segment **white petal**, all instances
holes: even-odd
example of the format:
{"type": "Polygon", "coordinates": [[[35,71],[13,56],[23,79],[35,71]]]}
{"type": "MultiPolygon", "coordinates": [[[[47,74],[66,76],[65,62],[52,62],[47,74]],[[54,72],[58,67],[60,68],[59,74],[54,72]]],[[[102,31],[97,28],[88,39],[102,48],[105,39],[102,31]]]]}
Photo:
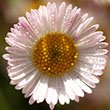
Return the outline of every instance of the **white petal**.
{"type": "Polygon", "coordinates": [[[94,70],[92,74],[95,75],[99,76],[103,74],[103,71],[99,70],[94,70]]]}
{"type": "Polygon", "coordinates": [[[102,57],[105,55],[99,56],[87,56],[83,55],[85,56],[82,55],[80,56],[78,56],[78,60],[90,63],[91,64],[106,64],[107,60],[104,58],[102,57]]]}
{"type": "Polygon", "coordinates": [[[82,81],[86,84],[92,88],[95,88],[96,87],[95,83],[94,83],[83,77],[79,74],[78,73],[74,73],[77,77],[78,75],[79,80],[80,78],[81,80],[82,81]]]}
{"type": "Polygon", "coordinates": [[[25,63],[15,66],[14,66],[11,67],[11,65],[9,70],[8,68],[8,72],[11,73],[16,73],[16,72],[21,70],[24,69],[24,70],[30,67],[33,67],[34,69],[35,65],[34,67],[32,61],[27,61],[29,62],[25,63]]]}
{"type": "Polygon", "coordinates": [[[58,101],[58,96],[57,85],[58,87],[57,82],[57,78],[53,78],[53,90],[52,88],[53,92],[54,95],[52,95],[52,99],[53,99],[51,103],[54,103],[52,104],[56,105],[58,101]]]}
{"type": "Polygon", "coordinates": [[[23,26],[18,23],[19,24],[14,24],[14,28],[18,31],[19,31],[20,35],[17,33],[15,33],[12,31],[16,36],[17,37],[19,37],[17,38],[24,42],[28,44],[28,42],[31,46],[33,42],[34,43],[38,40],[34,38],[36,37],[34,37],[26,30],[25,29],[23,26]]]}
{"type": "Polygon", "coordinates": [[[33,37],[37,37],[39,39],[43,34],[42,33],[42,29],[40,24],[39,15],[37,10],[32,10],[31,8],[31,13],[26,12],[26,16],[31,25],[36,33],[36,36],[33,37]]]}
{"type": "Polygon", "coordinates": [[[61,33],[64,33],[64,31],[66,27],[67,21],[68,23],[68,19],[70,15],[72,9],[72,5],[70,4],[66,9],[64,16],[63,21],[61,25],[61,33]]]}
{"type": "MultiPolygon", "coordinates": [[[[40,18],[41,20],[40,21],[42,22],[42,26],[41,29],[42,27],[44,32],[45,30],[44,34],[45,34],[49,33],[50,29],[49,28],[49,21],[48,17],[49,17],[47,9],[47,7],[43,6],[42,7],[42,16],[40,18]]],[[[41,12],[40,9],[39,11],[41,12]]],[[[37,25],[36,26],[37,28],[37,25]]]]}
{"type": "Polygon", "coordinates": [[[25,56],[31,56],[32,58],[32,52],[30,51],[27,50],[29,49],[25,50],[27,49],[23,49],[12,47],[6,47],[7,48],[5,48],[7,52],[8,50],[8,52],[16,55],[25,56]]]}
{"type": "Polygon", "coordinates": [[[33,100],[37,100],[37,103],[43,102],[47,92],[48,85],[48,81],[49,79],[47,78],[50,78],[46,75],[42,75],[44,76],[40,79],[40,83],[37,89],[36,88],[36,92],[35,90],[32,96],[33,100]]]}
{"type": "Polygon", "coordinates": [[[34,38],[37,34],[36,33],[31,26],[28,21],[27,21],[25,17],[19,17],[19,24],[25,28],[25,30],[27,30],[34,38]]]}
{"type": "Polygon", "coordinates": [[[79,8],[76,12],[76,17],[74,22],[68,32],[68,36],[69,35],[74,39],[76,39],[76,36],[74,36],[79,26],[85,21],[88,16],[87,12],[86,14],[84,14],[81,18],[80,15],[81,9],[79,8]]]}
{"type": "MultiPolygon", "coordinates": [[[[38,12],[36,11],[38,15],[39,16],[38,23],[40,27],[41,28],[43,28],[38,30],[43,32],[41,33],[44,35],[46,35],[48,32],[45,25],[45,18],[43,10],[43,6],[40,6],[38,10],[38,12]]],[[[31,12],[35,11],[31,9],[32,11],[31,12]]],[[[35,20],[36,20],[36,19],[35,18],[35,20]]]]}
{"type": "Polygon", "coordinates": [[[73,86],[72,82],[69,76],[65,74],[63,76],[62,74],[62,79],[64,83],[66,91],[67,94],[70,99],[73,100],[75,99],[75,95],[73,91],[72,90],[71,86],[73,86]]]}
{"type": "Polygon", "coordinates": [[[4,54],[3,57],[4,59],[12,61],[13,60],[19,60],[17,59],[22,60],[20,59],[25,60],[26,59],[27,60],[31,60],[32,62],[32,58],[28,56],[26,56],[24,57],[11,54],[4,54]]]}
{"type": "Polygon", "coordinates": [[[49,105],[52,101],[53,100],[51,96],[52,96],[53,92],[53,88],[52,84],[53,86],[53,81],[51,77],[49,79],[48,91],[47,89],[46,101],[49,105]]]}
{"type": "Polygon", "coordinates": [[[18,59],[20,58],[14,60],[13,58],[13,60],[9,60],[8,63],[8,65],[13,66],[17,66],[22,64],[23,63],[21,62],[26,63],[32,62],[33,63],[31,60],[30,58],[30,60],[24,59],[18,59]]]}
{"type": "Polygon", "coordinates": [[[78,46],[76,47],[80,49],[81,48],[90,47],[96,44],[102,40],[104,39],[102,35],[104,33],[101,31],[97,32],[96,32],[90,35],[85,38],[79,39],[81,40],[74,43],[78,46]]]}
{"type": "Polygon", "coordinates": [[[88,93],[92,93],[92,90],[85,84],[78,78],[76,78],[76,81],[79,86],[86,92],[88,93]]]}
{"type": "Polygon", "coordinates": [[[25,46],[27,45],[21,42],[23,41],[21,41],[16,38],[12,38],[6,37],[5,39],[7,43],[11,46],[15,46],[19,48],[28,48],[32,48],[32,47],[28,45],[27,47],[25,46]]]}
{"type": "Polygon", "coordinates": [[[22,88],[28,83],[32,80],[33,80],[34,76],[35,78],[36,73],[35,72],[31,72],[31,74],[25,76],[15,87],[17,89],[21,89],[22,88]]]}
{"type": "Polygon", "coordinates": [[[25,94],[25,97],[30,97],[28,96],[32,95],[34,89],[35,89],[37,82],[38,84],[39,79],[41,76],[41,74],[35,71],[34,71],[36,74],[33,80],[32,79],[29,83],[28,82],[22,90],[22,93],[25,94]]]}
{"type": "Polygon", "coordinates": [[[57,80],[57,85],[60,85],[58,86],[57,86],[58,96],[59,94],[58,100],[59,98],[59,103],[62,105],[64,105],[65,101],[67,103],[71,102],[70,101],[66,93],[65,89],[64,84],[61,77],[58,77],[57,80]]]}
{"type": "Polygon", "coordinates": [[[54,3],[52,4],[51,15],[51,19],[50,23],[51,21],[51,26],[52,32],[56,32],[57,30],[57,10],[56,3],[54,3]]]}
{"type": "Polygon", "coordinates": [[[85,55],[90,56],[88,55],[92,56],[90,55],[97,56],[103,55],[109,52],[107,51],[109,50],[103,49],[97,49],[90,48],[86,49],[80,50],[78,52],[78,55],[82,56],[80,55],[84,56],[85,55]]]}
{"type": "Polygon", "coordinates": [[[79,98],[76,94],[75,101],[78,102],[79,102],[79,98]]]}
{"type": "Polygon", "coordinates": [[[55,105],[51,103],[49,105],[50,110],[54,110],[55,105]]]}
{"type": "Polygon", "coordinates": [[[74,7],[70,14],[70,16],[68,18],[64,28],[65,28],[63,32],[66,33],[70,30],[70,28],[75,21],[77,16],[76,17],[77,13],[76,14],[77,10],[77,7],[74,7]]]}
{"type": "Polygon", "coordinates": [[[96,77],[91,74],[93,71],[88,72],[90,71],[89,70],[87,71],[82,70],[84,69],[81,70],[80,68],[78,69],[79,68],[75,69],[76,72],[86,79],[94,83],[99,83],[99,78],[96,77]]]}
{"type": "MultiPolygon", "coordinates": [[[[72,71],[70,72],[69,73],[71,77],[72,78],[68,78],[70,79],[70,83],[73,85],[71,87],[73,91],[76,95],[80,97],[84,97],[84,93],[80,87],[78,85],[75,80],[76,78],[74,75],[74,73],[72,73],[72,71]]],[[[73,71],[73,72],[74,72],[74,71],[73,71]]]]}
{"type": "Polygon", "coordinates": [[[54,32],[56,32],[57,28],[57,13],[56,4],[55,3],[51,4],[52,3],[48,2],[47,7],[48,14],[49,24],[49,33],[54,32]]]}
{"type": "Polygon", "coordinates": [[[80,34],[75,40],[76,41],[81,39],[82,38],[87,36],[91,34],[97,30],[99,26],[97,23],[96,25],[94,25],[89,28],[80,34]]]}
{"type": "Polygon", "coordinates": [[[50,77],[49,82],[48,90],[47,93],[46,97],[46,101],[49,105],[51,103],[55,105],[56,103],[57,105],[58,98],[57,94],[58,96],[56,86],[59,86],[57,85],[56,84],[57,80],[54,78],[50,77]],[[54,94],[54,95],[53,96],[53,94],[54,94]]]}
{"type": "Polygon", "coordinates": [[[16,72],[16,71],[13,73],[9,73],[8,76],[13,80],[17,80],[22,78],[29,74],[31,74],[32,71],[36,69],[35,67],[31,66],[28,67],[24,69],[22,69],[16,72]]]}
{"type": "Polygon", "coordinates": [[[18,26],[20,27],[16,29],[17,28],[11,28],[11,32],[13,33],[8,33],[7,35],[9,39],[13,41],[13,43],[17,43],[15,44],[19,43],[18,44],[27,48],[28,47],[33,47],[33,43],[34,45],[36,40],[29,39],[31,38],[27,36],[31,36],[25,29],[24,30],[22,26],[18,26]]]}
{"type": "MultiPolygon", "coordinates": [[[[84,30],[85,30],[86,27],[92,22],[93,18],[94,17],[92,17],[88,19],[83,23],[79,26],[75,34],[75,37],[76,37],[84,30]]],[[[74,38],[74,39],[75,39],[76,38],[74,38]]]]}
{"type": "Polygon", "coordinates": [[[57,22],[58,26],[57,24],[57,31],[60,32],[61,32],[61,24],[65,13],[66,7],[66,3],[64,2],[60,5],[58,15],[57,22]]]}

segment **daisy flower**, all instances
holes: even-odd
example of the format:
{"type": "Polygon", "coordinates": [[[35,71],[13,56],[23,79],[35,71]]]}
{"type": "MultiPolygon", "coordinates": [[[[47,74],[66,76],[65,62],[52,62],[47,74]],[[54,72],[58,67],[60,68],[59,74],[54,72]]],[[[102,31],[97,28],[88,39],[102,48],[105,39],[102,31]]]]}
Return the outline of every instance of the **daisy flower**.
{"type": "Polygon", "coordinates": [[[109,45],[105,42],[101,42],[107,37],[103,36],[103,31],[96,31],[100,25],[97,24],[90,26],[90,24],[93,20],[93,17],[88,17],[88,14],[81,15],[81,9],[76,7],[72,8],[71,4],[67,6],[64,1],[59,7],[54,3],[52,4],[48,2],[47,6],[40,6],[38,10],[32,8],[30,13],[26,12],[26,17],[19,17],[19,22],[13,26],[15,28],[11,28],[11,32],[8,33],[5,39],[10,46],[6,47],[8,54],[3,55],[4,59],[8,60],[8,68],[7,66],[8,75],[11,80],[10,85],[17,85],[14,87],[18,90],[22,89],[22,94],[23,92],[25,98],[30,97],[29,104],[33,104],[35,102],[40,103],[45,100],[49,105],[50,109],[53,110],[55,105],[59,102],[62,105],[66,103],[69,104],[71,100],[79,101],[79,97],[84,97],[84,92],[92,93],[91,88],[95,88],[97,83],[99,83],[99,79],[98,76],[102,74],[102,70],[105,68],[107,60],[107,55],[106,57],[107,49],[102,49],[109,45]]]}

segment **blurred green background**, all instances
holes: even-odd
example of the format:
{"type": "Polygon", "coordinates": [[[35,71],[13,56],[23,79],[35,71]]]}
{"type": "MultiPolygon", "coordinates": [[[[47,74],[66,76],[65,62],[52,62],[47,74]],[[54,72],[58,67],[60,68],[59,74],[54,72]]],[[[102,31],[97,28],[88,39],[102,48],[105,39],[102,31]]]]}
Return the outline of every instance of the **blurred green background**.
{"type": "MultiPolygon", "coordinates": [[[[13,23],[14,24],[18,22],[18,17],[21,16],[25,16],[25,12],[31,10],[29,9],[34,8],[38,9],[39,5],[44,4],[44,5],[49,1],[54,2],[54,1],[58,3],[56,4],[60,4],[63,1],[67,2],[67,4],[72,3],[74,7],[76,4],[77,6],[82,8],[83,12],[88,12],[90,16],[94,16],[95,18],[94,24],[95,23],[101,24],[100,25],[100,29],[98,30],[102,30],[104,31],[104,35],[107,37],[106,42],[110,43],[110,0],[0,0],[0,110],[49,110],[48,105],[44,102],[40,104],[34,103],[34,104],[30,106],[28,103],[28,100],[30,99],[25,99],[23,94],[21,94],[21,91],[19,91],[15,90],[14,86],[13,86],[9,84],[10,80],[8,77],[6,69],[7,65],[7,63],[2,57],[2,55],[6,53],[5,48],[7,45],[4,39],[8,31],[9,32],[10,31],[10,27],[13,27],[13,23]]],[[[93,88],[93,93],[89,95],[87,94],[86,93],[84,98],[80,98],[80,102],[78,103],[77,103],[73,101],[68,105],[61,106],[59,103],[56,105],[55,110],[110,110],[110,63],[110,59],[109,57],[108,62],[106,68],[104,71],[104,74],[100,77],[101,81],[100,82],[94,90],[93,88]]],[[[110,46],[108,46],[107,48],[109,51],[110,46]]],[[[108,53],[108,56],[110,56],[110,53],[108,53]]]]}

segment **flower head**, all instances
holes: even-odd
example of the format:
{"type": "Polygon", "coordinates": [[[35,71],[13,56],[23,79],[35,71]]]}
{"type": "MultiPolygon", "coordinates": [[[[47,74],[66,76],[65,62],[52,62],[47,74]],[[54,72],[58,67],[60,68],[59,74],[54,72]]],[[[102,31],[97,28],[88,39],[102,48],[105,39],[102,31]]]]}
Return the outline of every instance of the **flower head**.
{"type": "Polygon", "coordinates": [[[76,7],[72,9],[72,5],[66,6],[66,3],[64,1],[58,8],[55,3],[51,4],[50,1],[47,6],[42,6],[37,10],[33,8],[29,14],[27,11],[26,15],[27,19],[24,17],[20,17],[18,23],[14,25],[14,28],[11,28],[11,32],[7,34],[6,41],[10,46],[5,49],[10,53],[3,56],[8,62],[8,66],[7,68],[8,74],[11,80],[11,85],[16,85],[15,89],[22,89],[22,93],[25,94],[25,98],[30,97],[29,104],[33,104],[35,102],[40,103],[45,100],[49,105],[50,109],[53,110],[58,101],[62,105],[66,103],[69,104],[70,100],[74,100],[78,102],[80,97],[84,97],[84,91],[88,93],[92,93],[91,88],[95,88],[99,80],[98,75],[100,75],[104,72],[101,71],[106,67],[107,55],[106,57],[107,50],[102,48],[105,48],[108,44],[101,41],[105,40],[105,36],[103,36],[103,32],[99,31],[95,32],[99,26],[98,24],[88,27],[92,21],[93,17],[88,18],[88,14],[81,15],[81,9],[76,7]]]}

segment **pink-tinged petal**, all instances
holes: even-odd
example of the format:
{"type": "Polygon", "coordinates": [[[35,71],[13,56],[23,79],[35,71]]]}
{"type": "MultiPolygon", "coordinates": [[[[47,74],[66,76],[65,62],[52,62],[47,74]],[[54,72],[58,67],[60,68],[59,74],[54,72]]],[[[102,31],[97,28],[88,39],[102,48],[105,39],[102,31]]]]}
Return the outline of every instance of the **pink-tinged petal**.
{"type": "Polygon", "coordinates": [[[57,30],[57,15],[56,4],[55,3],[51,4],[50,1],[47,5],[48,16],[49,24],[49,31],[50,33],[58,31],[57,30]]]}
{"type": "MultiPolygon", "coordinates": [[[[34,37],[36,37],[37,34],[36,33],[33,29],[29,23],[26,19],[25,17],[19,17],[19,25],[23,26],[25,30],[26,30],[34,37]]],[[[40,38],[35,38],[38,39],[40,38]]]]}
{"type": "Polygon", "coordinates": [[[103,41],[105,38],[103,35],[102,37],[103,33],[102,31],[98,31],[94,33],[87,36],[83,38],[78,41],[76,41],[76,43],[77,47],[82,48],[84,48],[88,46],[90,47],[98,43],[99,42],[103,41]]]}
{"type": "MultiPolygon", "coordinates": [[[[36,33],[36,34],[38,37],[38,38],[42,36],[43,34],[42,33],[42,29],[40,24],[39,15],[37,10],[32,10],[31,8],[31,13],[27,12],[26,11],[26,16],[29,22],[33,28],[36,33]]],[[[34,37],[36,37],[35,35],[34,37]]]]}
{"type": "Polygon", "coordinates": [[[57,19],[57,31],[60,32],[61,32],[61,25],[63,21],[64,16],[66,8],[66,3],[64,2],[60,5],[57,19]]]}
{"type": "MultiPolygon", "coordinates": [[[[39,79],[41,78],[41,74],[37,71],[34,71],[36,74],[33,80],[32,79],[29,83],[28,82],[22,90],[22,93],[26,95],[23,96],[26,98],[32,95],[37,88],[39,84],[39,79]]],[[[33,101],[33,103],[34,103],[34,102],[33,101]]]]}
{"type": "Polygon", "coordinates": [[[99,25],[97,24],[95,25],[94,25],[89,28],[83,32],[79,35],[77,37],[75,40],[75,41],[80,40],[80,39],[85,37],[91,34],[96,31],[99,27],[99,25]]]}
{"type": "Polygon", "coordinates": [[[84,31],[87,26],[93,21],[93,17],[92,17],[88,19],[83,23],[79,26],[75,34],[74,35],[73,40],[75,40],[80,33],[84,31]]]}
{"type": "Polygon", "coordinates": [[[34,76],[35,78],[36,73],[33,71],[32,70],[31,74],[26,75],[24,78],[21,78],[23,79],[18,82],[17,80],[13,80],[14,82],[10,82],[13,86],[14,83],[15,81],[17,85],[16,86],[15,88],[18,90],[19,89],[25,88],[23,87],[32,80],[33,80],[34,76]],[[17,84],[17,83],[18,83],[19,84],[17,84]]]}
{"type": "Polygon", "coordinates": [[[75,21],[77,16],[76,17],[77,13],[77,7],[73,8],[73,9],[70,14],[65,25],[64,30],[64,31],[62,32],[67,33],[72,25],[75,21]]]}
{"type": "Polygon", "coordinates": [[[49,106],[50,110],[53,110],[55,106],[54,104],[50,103],[49,106]]]}
{"type": "Polygon", "coordinates": [[[65,12],[62,24],[61,25],[61,31],[63,34],[66,27],[66,25],[68,21],[72,8],[72,5],[70,4],[65,11],[65,12]]]}

